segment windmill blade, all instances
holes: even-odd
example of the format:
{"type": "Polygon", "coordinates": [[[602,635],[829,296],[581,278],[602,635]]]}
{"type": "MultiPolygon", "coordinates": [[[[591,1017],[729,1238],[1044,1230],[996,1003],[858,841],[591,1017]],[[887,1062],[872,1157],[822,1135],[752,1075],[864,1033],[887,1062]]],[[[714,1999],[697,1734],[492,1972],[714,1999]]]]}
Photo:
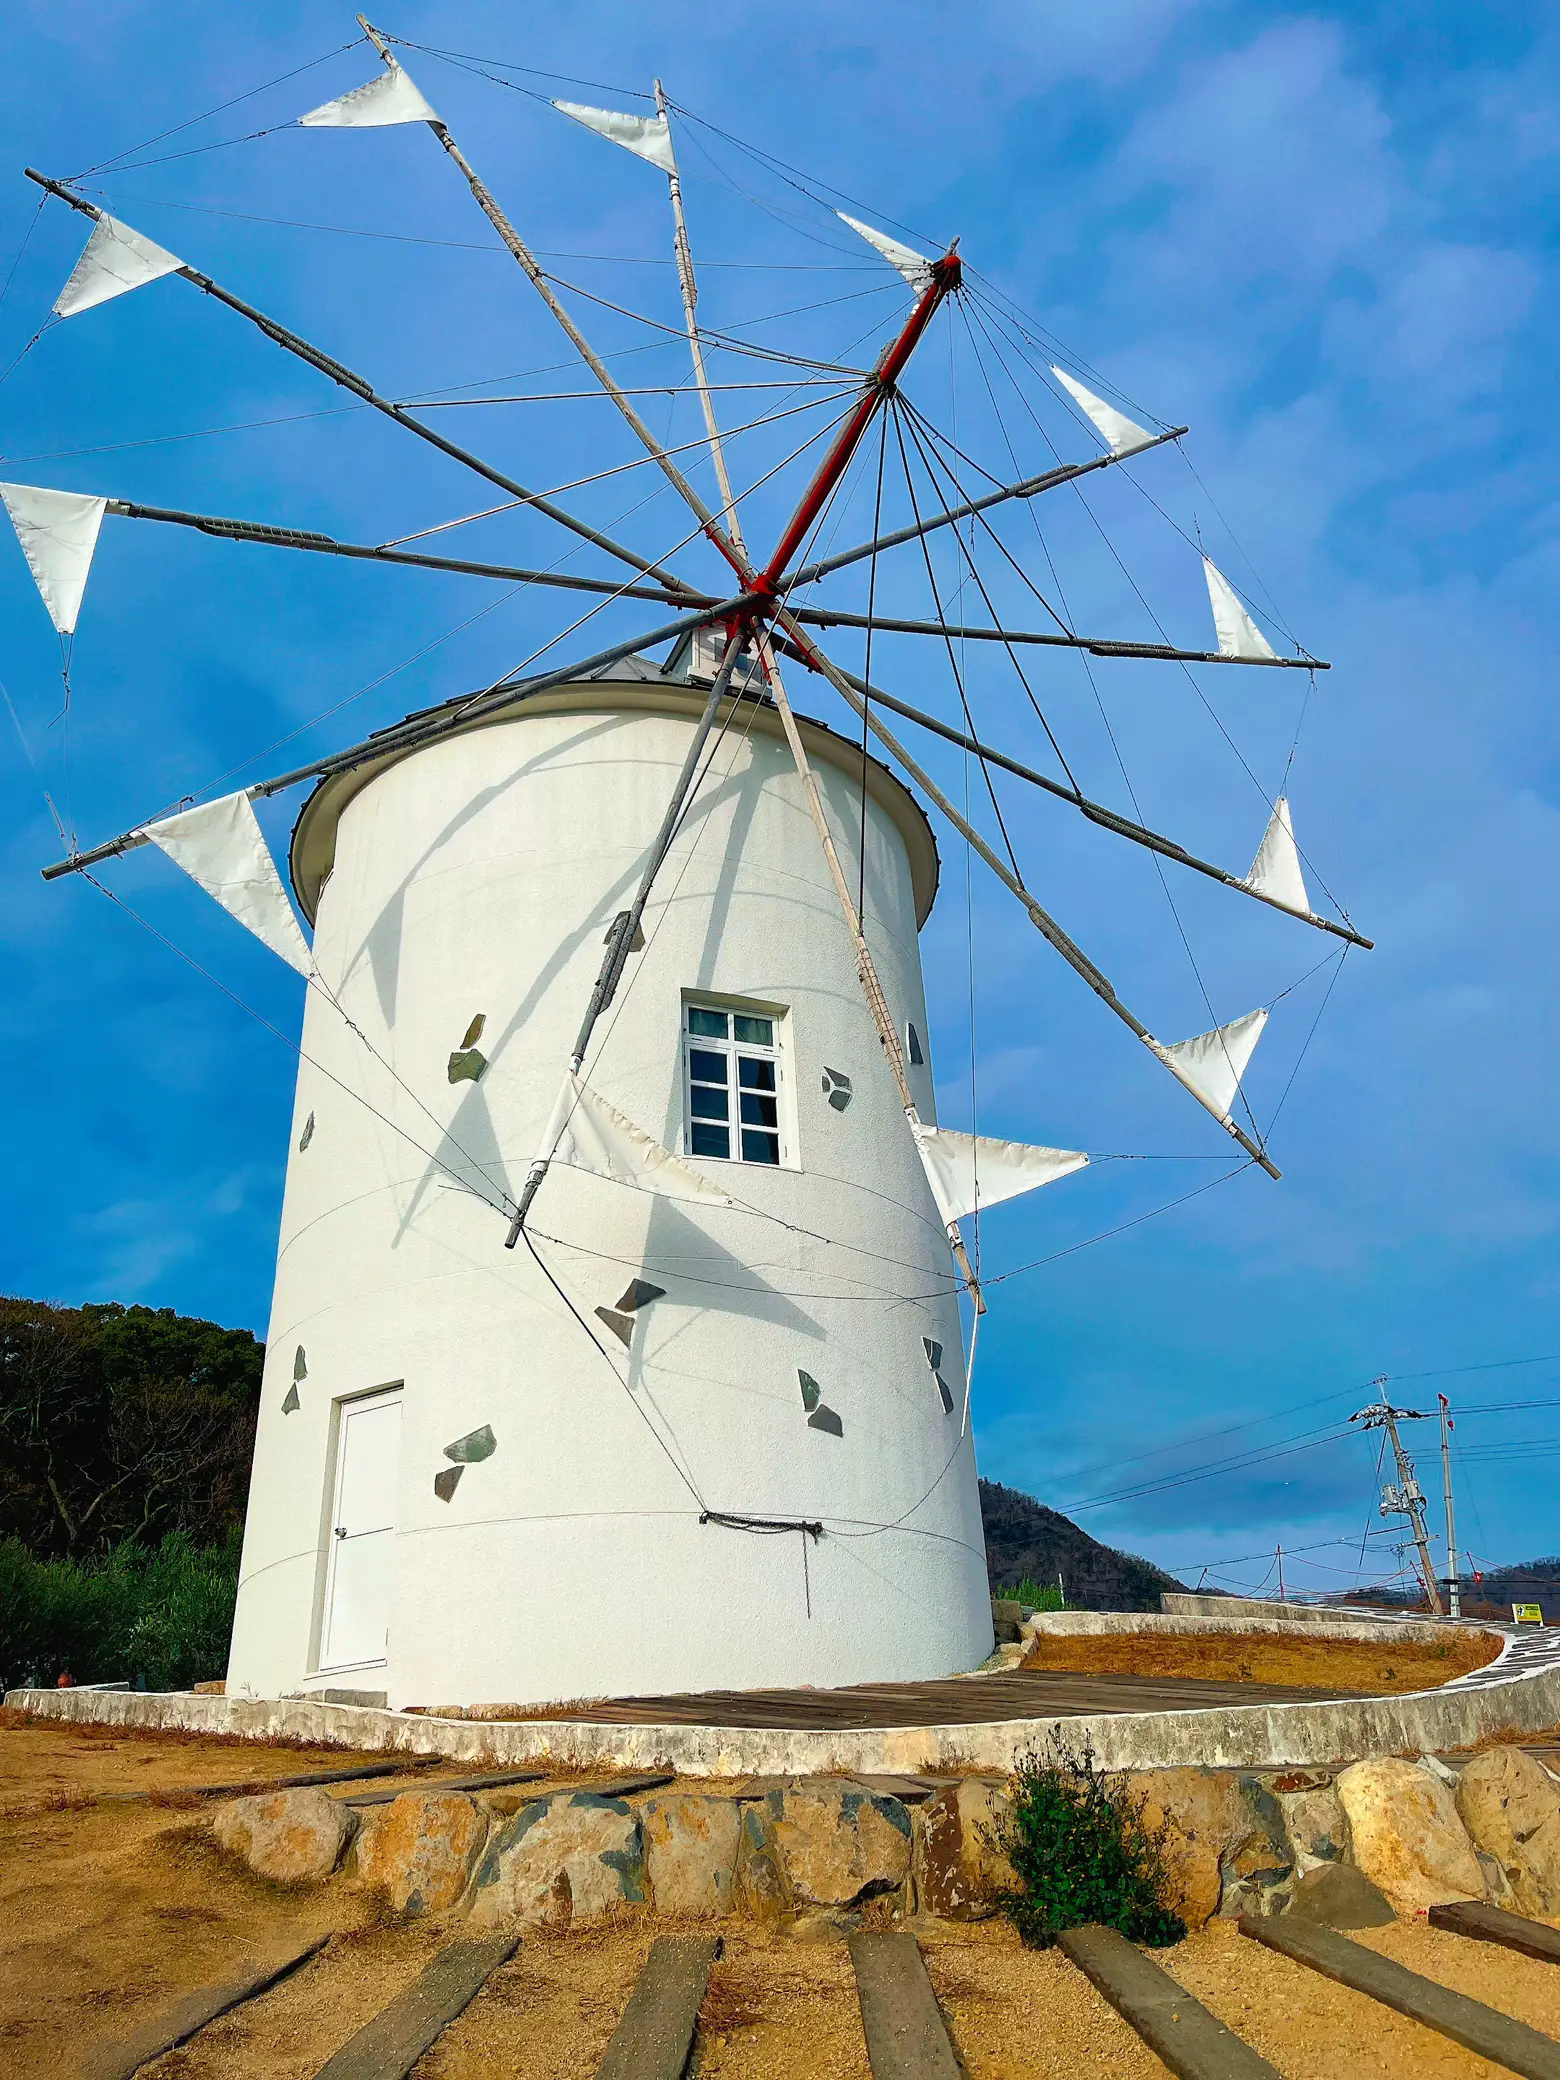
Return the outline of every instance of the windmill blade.
{"type": "MultiPolygon", "coordinates": [[[[680,579],[567,512],[552,501],[532,491],[425,424],[405,407],[382,396],[361,376],[186,263],[176,265],[179,275],[257,327],[265,336],[374,409],[496,486],[623,562],[681,594],[688,590],[680,579]]],[[[87,217],[98,220],[106,214],[65,185],[27,166],[25,176],[87,217]]]]}
{"type": "Polygon", "coordinates": [[[585,127],[610,140],[671,175],[677,172],[669,123],[663,111],[653,117],[612,111],[556,99],[552,105],[585,127]]]}
{"type": "Polygon", "coordinates": [[[0,494],[40,594],[56,630],[65,637],[74,633],[107,501],[103,498],[4,482],[0,494]]]}
{"type": "Polygon", "coordinates": [[[1087,1154],[934,1128],[917,1120],[911,1128],[934,1200],[945,1223],[951,1224],[1011,1198],[1045,1186],[1088,1165],[1087,1154]]]}
{"type": "Polygon", "coordinates": [[[283,960],[306,976],[314,972],[313,959],[253,810],[251,795],[246,789],[144,826],[139,835],[159,848],[216,901],[283,960]]]}
{"type": "Polygon", "coordinates": [[[924,292],[933,279],[933,264],[928,257],[842,211],[836,211],[836,215],[894,266],[911,288],[919,294],[924,292]]]}
{"type": "Polygon", "coordinates": [[[322,105],[298,118],[299,127],[372,128],[438,120],[435,112],[394,57],[387,53],[384,60],[387,71],[364,85],[322,105]]]}
{"type": "Polygon", "coordinates": [[[183,268],[184,264],[177,256],[106,213],[100,215],[75,267],[52,307],[55,315],[66,319],[183,268]]]}
{"type": "Polygon", "coordinates": [[[1245,878],[1245,886],[1254,894],[1301,917],[1310,918],[1311,906],[1292,829],[1289,801],[1281,796],[1277,801],[1251,870],[1245,878]]]}
{"type": "Polygon", "coordinates": [[[1276,661],[1276,654],[1224,576],[1205,555],[1204,570],[1221,654],[1224,658],[1266,662],[1276,661]]]}
{"type": "Polygon", "coordinates": [[[1155,445],[1157,437],[1104,401],[1054,364],[1050,370],[1100,433],[1114,456],[1120,459],[1155,445]]]}
{"type": "Polygon", "coordinates": [[[1178,1043],[1163,1044],[1145,1034],[1147,1043],[1181,1083],[1224,1125],[1231,1126],[1230,1113],[1244,1074],[1267,1021],[1268,1011],[1261,1007],[1228,1024],[1178,1043]]]}

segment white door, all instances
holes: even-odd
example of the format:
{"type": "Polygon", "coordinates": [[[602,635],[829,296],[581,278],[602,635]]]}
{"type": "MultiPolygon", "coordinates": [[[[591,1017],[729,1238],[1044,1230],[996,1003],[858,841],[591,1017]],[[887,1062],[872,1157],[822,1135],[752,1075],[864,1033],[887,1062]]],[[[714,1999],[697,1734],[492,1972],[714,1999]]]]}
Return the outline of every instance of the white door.
{"type": "Polygon", "coordinates": [[[386,1657],[402,1392],[397,1389],[342,1404],[338,1434],[335,1491],[320,1660],[322,1671],[383,1662],[386,1657]]]}

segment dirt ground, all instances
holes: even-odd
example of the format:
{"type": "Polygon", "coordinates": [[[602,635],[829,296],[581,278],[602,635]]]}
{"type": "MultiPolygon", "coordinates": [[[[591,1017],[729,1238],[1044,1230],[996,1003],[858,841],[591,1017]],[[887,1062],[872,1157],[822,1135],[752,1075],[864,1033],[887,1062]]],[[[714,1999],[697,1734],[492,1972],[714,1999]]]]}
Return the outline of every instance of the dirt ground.
{"type": "MultiPolygon", "coordinates": [[[[216,1855],[180,1787],[277,1775],[354,1760],[337,1752],[110,1734],[99,1729],[0,1726],[0,2065],[9,2080],[69,2080],[90,2055],[192,1989],[227,1976],[245,1956],[329,1933],[327,1947],[287,1980],[144,2070],[150,2080],[308,2080],[346,2039],[415,1977],[454,1927],[382,1922],[363,1895],[339,1881],[313,1891],[272,1887],[216,1855]],[[152,1790],[178,1802],[107,1803],[94,1792],[152,1790]]],[[[1026,1952],[1005,1922],[964,1928],[935,1923],[917,1931],[971,2080],[1163,2080],[1164,2068],[1059,1952],[1026,1952]]],[[[1497,2069],[1433,2033],[1266,1950],[1221,1922],[1158,1956],[1169,1971],[1291,2080],[1498,2080],[1497,2069]]],[[[421,2080],[589,2080],[655,1936],[674,1925],[633,1914],[616,1924],[529,1938],[416,2070],[421,2080]]],[[[703,2013],[700,2072],[705,2080],[870,2080],[848,1952],[840,1941],[806,1942],[749,1924],[729,1924],[703,2013]]],[[[1418,1925],[1365,1932],[1357,1938],[1415,1969],[1560,2036],[1560,1971],[1418,1925]]]]}
{"type": "Polygon", "coordinates": [[[1337,1689],[1367,1695],[1405,1693],[1432,1687],[1485,1666],[1500,1650],[1499,1640],[1485,1633],[1459,1632],[1433,1644],[1391,1641],[1381,1645],[1360,1641],[1254,1634],[1187,1636],[1154,1635],[1040,1636],[1021,1665],[1026,1668],[1062,1672],[1171,1677],[1337,1689]]]}

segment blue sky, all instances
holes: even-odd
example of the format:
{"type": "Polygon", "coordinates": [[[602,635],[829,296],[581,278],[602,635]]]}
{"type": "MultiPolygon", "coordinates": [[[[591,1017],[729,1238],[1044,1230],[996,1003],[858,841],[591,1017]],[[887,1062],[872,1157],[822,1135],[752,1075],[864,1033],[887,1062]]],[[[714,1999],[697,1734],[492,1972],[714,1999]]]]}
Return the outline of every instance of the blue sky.
{"type": "MultiPolygon", "coordinates": [[[[1153,638],[1124,568],[1178,641],[1209,641],[1196,537],[1279,626],[1334,664],[1309,697],[1287,786],[1306,857],[1379,949],[1350,956],[1314,1030],[1336,943],[1181,874],[1172,914],[1152,862],[1033,795],[1001,790],[1026,876],[1157,1033],[1176,1036],[1277,998],[1247,1089],[1286,1179],[1246,1173],[1143,1221],[1231,1168],[1223,1138],[1044,947],[1013,904],[943,829],[944,892],[925,945],[944,1121],[967,1125],[974,1105],[981,1130],[1154,1160],[1106,1163],[985,1221],[982,1268],[996,1278],[975,1381],[981,1469],[1071,1511],[1095,1534],[1231,1585],[1262,1579],[1273,1544],[1302,1548],[1285,1577],[1319,1589],[1348,1582],[1371,1504],[1372,1452],[1335,1429],[1383,1373],[1413,1406],[1444,1387],[1463,1408],[1461,1534],[1486,1561],[1558,1548],[1547,1439],[1555,1401],[1560,1345],[1556,1306],[1555,917],[1553,238],[1560,159],[1560,36],[1539,7],[1361,6],[1304,12],[1190,0],[762,8],[715,6],[412,6],[383,25],[414,43],[505,62],[516,92],[430,51],[406,63],[556,273],[675,325],[660,177],[546,110],[545,93],[616,104],[659,72],[691,120],[679,132],[707,318],[791,348],[857,359],[888,335],[906,299],[815,198],[824,186],[927,242],[959,235],[982,296],[927,341],[908,390],[927,415],[998,476],[1093,452],[1089,435],[1031,384],[1041,424],[984,390],[977,316],[1001,296],[1157,423],[1191,424],[1185,460],[1172,448],[1042,503],[1041,532],[1079,627],[1153,638]],[[1196,1478],[1208,1462],[1290,1441],[1309,1448],[1196,1478]],[[812,198],[748,147],[807,171],[812,198]]],[[[138,162],[84,181],[94,198],[374,379],[383,391],[580,387],[556,333],[424,130],[340,135],[279,126],[375,69],[345,7],[22,6],[9,39],[0,212],[0,362],[28,346],[82,243],[82,224],[20,176],[138,162]],[[303,65],[312,68],[143,151],[130,148],[303,65]]],[[[0,1035],[12,1131],[0,1285],[58,1299],[133,1298],[264,1329],[294,1062],[288,1047],[91,887],[37,878],[60,845],[11,717],[1,716],[5,972],[0,1035]]],[[[86,844],[193,794],[259,777],[520,664],[573,618],[572,598],[302,558],[109,519],[89,586],[62,723],[57,644],[14,545],[0,540],[0,671],[42,780],[86,844]]],[[[489,504],[481,483],[387,427],[177,281],[50,328],[0,382],[4,476],[382,541],[489,504]]],[[[1102,709],[1148,822],[1243,872],[1293,744],[1306,675],[1100,664],[1040,653],[1032,684],[1085,789],[1129,809],[1102,709]]],[[[104,870],[104,883],[285,1035],[298,1027],[298,982],[146,851],[104,870]]],[[[534,485],[560,485],[630,458],[606,406],[577,401],[443,412],[440,423],[534,485]]],[[[968,665],[976,722],[1018,755],[1055,769],[1032,709],[996,653],[968,665]]],[[[639,470],[567,496],[655,553],[686,530],[639,470]]],[[[947,661],[904,640],[875,651],[874,677],[954,717],[947,661]]],[[[545,524],[503,515],[434,544],[521,563],[561,553],[545,524]]],[[[818,422],[802,416],[737,448],[758,474],[818,422]]],[[[655,335],[581,300],[603,349],[622,354],[655,335]]],[[[617,363],[648,385],[682,378],[674,344],[617,363]]],[[[926,610],[925,574],[904,562],[883,582],[901,612],[926,610]]],[[[618,606],[572,641],[625,636],[656,610],[618,606]]],[[[1023,515],[1003,536],[1038,583],[1043,545],[1023,515]]],[[[868,532],[871,487],[857,479],[841,542],[868,532]]],[[[991,582],[1010,619],[1036,615],[1010,571],[991,582]]],[[[955,756],[927,755],[948,790],[982,789],[955,756]]],[[[693,439],[689,409],[660,401],[657,430],[693,439]]],[[[753,501],[755,535],[779,520],[779,487],[753,501]]],[[[945,536],[937,580],[954,597],[960,572],[945,536]]],[[[265,812],[281,845],[298,798],[265,812]]],[[[801,704],[842,721],[814,683],[801,704]]]]}

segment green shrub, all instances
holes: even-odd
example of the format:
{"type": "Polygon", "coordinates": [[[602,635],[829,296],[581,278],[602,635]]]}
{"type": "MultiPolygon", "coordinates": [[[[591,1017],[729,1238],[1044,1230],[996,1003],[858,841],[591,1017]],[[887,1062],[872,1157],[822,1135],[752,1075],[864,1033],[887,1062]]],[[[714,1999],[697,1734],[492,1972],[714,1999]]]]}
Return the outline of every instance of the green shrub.
{"type": "Polygon", "coordinates": [[[1115,1929],[1132,1941],[1158,1948],[1180,1941],[1187,1933],[1185,1924],[1166,1904],[1172,1887],[1165,1861],[1166,1825],[1151,1829],[1143,1819],[1143,1803],[1112,1783],[1097,1767],[1091,1750],[1072,1758],[1061,1741],[1053,1738],[1048,1759],[1032,1753],[1020,1759],[1011,1785],[1012,1815],[998,1830],[998,1841],[1017,1874],[1018,1886],[999,1895],[999,1902],[1027,1944],[1048,1948],[1062,1930],[1092,1923],[1115,1929]]]}
{"type": "Polygon", "coordinates": [[[1060,1583],[1041,1585],[1028,1577],[1011,1587],[1001,1589],[997,1592],[1000,1597],[1019,1601],[1031,1610],[1047,1612],[1061,1611],[1067,1608],[1060,1583]]]}
{"type": "Polygon", "coordinates": [[[50,1686],[67,1669],[77,1682],[126,1681],[153,1689],[181,1688],[224,1673],[233,1618],[240,1546],[236,1535],[220,1546],[198,1547],[183,1533],[173,1533],[153,1549],[124,1540],[97,1558],[39,1560],[17,1539],[0,1540],[0,1677],[13,1686],[29,1680],[50,1686]]]}

